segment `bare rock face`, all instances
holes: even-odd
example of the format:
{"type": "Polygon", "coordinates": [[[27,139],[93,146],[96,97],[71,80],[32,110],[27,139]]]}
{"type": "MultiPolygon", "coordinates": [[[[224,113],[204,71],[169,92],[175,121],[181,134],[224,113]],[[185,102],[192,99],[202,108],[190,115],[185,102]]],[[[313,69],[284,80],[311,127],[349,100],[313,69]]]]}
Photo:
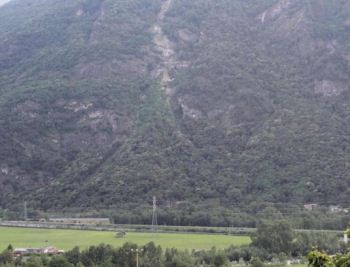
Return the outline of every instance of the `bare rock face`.
{"type": "Polygon", "coordinates": [[[64,146],[68,148],[71,147],[80,150],[88,148],[92,146],[108,146],[120,138],[129,131],[129,123],[127,118],[116,114],[114,110],[102,108],[97,108],[95,104],[91,101],[84,101],[73,100],[63,103],[64,109],[72,113],[77,113],[74,125],[75,125],[74,130],[63,133],[62,138],[64,146]]]}
{"type": "Polygon", "coordinates": [[[299,34],[301,33],[305,34],[307,31],[306,9],[299,7],[294,7],[295,3],[289,0],[281,0],[258,16],[258,18],[262,24],[268,25],[273,28],[276,34],[287,36],[291,34],[299,34]]]}
{"type": "Polygon", "coordinates": [[[100,78],[107,77],[111,75],[113,70],[112,66],[110,64],[106,64],[97,62],[93,63],[94,62],[90,62],[88,63],[84,63],[78,64],[75,68],[74,73],[75,71],[75,76],[80,79],[89,78],[87,77],[100,78]]]}
{"type": "Polygon", "coordinates": [[[186,43],[194,43],[198,41],[198,36],[194,33],[187,29],[182,29],[178,31],[178,35],[180,40],[186,43]]]}
{"type": "Polygon", "coordinates": [[[273,6],[260,15],[261,22],[264,23],[268,21],[276,19],[277,17],[281,15],[281,13],[289,8],[291,4],[291,1],[289,0],[281,0],[273,6]]]}
{"type": "Polygon", "coordinates": [[[0,7],[5,5],[6,4],[12,0],[0,0],[0,7]]]}
{"type": "Polygon", "coordinates": [[[41,105],[38,103],[34,101],[30,100],[27,100],[23,102],[16,105],[14,109],[14,112],[16,112],[20,114],[30,120],[37,118],[39,116],[40,108],[41,110],[41,105]]]}
{"type": "Polygon", "coordinates": [[[318,94],[322,95],[326,97],[338,96],[346,89],[346,85],[340,82],[333,81],[327,80],[323,80],[321,81],[316,81],[314,90],[316,94],[318,94]]]}
{"type": "Polygon", "coordinates": [[[196,109],[193,108],[187,105],[186,105],[182,99],[180,99],[181,107],[183,112],[184,118],[189,118],[195,120],[203,119],[203,114],[200,110],[196,109]]]}
{"type": "Polygon", "coordinates": [[[91,109],[89,108],[93,107],[93,103],[89,102],[84,102],[72,100],[65,104],[64,107],[65,109],[74,111],[75,113],[81,111],[91,109]]]}
{"type": "Polygon", "coordinates": [[[96,61],[96,62],[81,63],[75,66],[74,71],[75,77],[81,79],[93,78],[97,79],[112,78],[117,76],[128,75],[132,74],[138,76],[142,76],[146,74],[146,64],[142,60],[134,58],[130,58],[129,60],[121,61],[116,60],[109,62],[105,62],[101,61],[101,62],[96,61]]]}
{"type": "Polygon", "coordinates": [[[85,12],[81,9],[79,9],[78,11],[77,9],[76,16],[78,17],[82,16],[84,13],[85,12]]]}
{"type": "MultiPolygon", "coordinates": [[[[330,175],[346,182],[349,169],[342,154],[350,149],[342,137],[350,133],[346,123],[349,119],[348,101],[350,56],[348,30],[350,25],[349,6],[346,1],[314,0],[219,1],[211,0],[163,0],[117,1],[95,0],[91,1],[64,1],[70,5],[60,7],[60,1],[56,1],[59,9],[68,17],[53,16],[57,11],[41,15],[33,23],[31,17],[16,24],[26,26],[14,30],[6,26],[5,16],[0,17],[0,108],[3,115],[0,119],[0,190],[0,203],[16,203],[20,197],[10,198],[20,188],[26,188],[44,208],[56,205],[82,207],[89,205],[119,205],[136,195],[141,199],[154,192],[164,192],[164,199],[168,197],[167,182],[172,180],[184,186],[169,193],[190,190],[183,196],[191,200],[193,184],[209,181],[207,188],[198,185],[198,200],[240,192],[250,192],[246,200],[248,204],[257,192],[267,192],[264,201],[300,202],[294,179],[303,176],[317,185],[318,181],[325,181],[330,175]],[[336,118],[326,118],[332,106],[336,118]],[[242,179],[242,186],[235,191],[237,178],[242,179]],[[323,175],[307,166],[325,170],[323,175]],[[330,161],[327,156],[334,149],[335,153],[330,161]],[[269,191],[276,182],[276,192],[269,191]],[[289,199],[284,192],[292,192],[289,199]],[[317,159],[313,155],[325,156],[317,159]],[[232,189],[226,193],[224,187],[232,189]]],[[[25,18],[28,4],[23,4],[23,12],[25,18]]],[[[36,7],[38,0],[25,0],[32,3],[36,7]]],[[[8,7],[0,9],[2,14],[6,14],[8,7]]]]}

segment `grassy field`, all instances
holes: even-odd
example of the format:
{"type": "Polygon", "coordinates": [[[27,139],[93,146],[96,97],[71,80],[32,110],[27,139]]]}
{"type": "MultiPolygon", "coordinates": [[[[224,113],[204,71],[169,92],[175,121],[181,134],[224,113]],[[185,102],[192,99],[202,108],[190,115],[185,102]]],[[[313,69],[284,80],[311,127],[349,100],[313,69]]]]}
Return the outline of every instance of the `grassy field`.
{"type": "Polygon", "coordinates": [[[126,238],[116,238],[113,232],[86,231],[72,230],[62,230],[19,228],[0,227],[0,250],[5,249],[10,243],[15,247],[35,247],[54,246],[58,248],[67,250],[77,246],[81,248],[86,248],[91,245],[97,245],[101,243],[109,244],[116,247],[120,246],[126,242],[132,242],[139,245],[143,245],[151,241],[153,241],[164,248],[193,249],[209,249],[214,246],[218,248],[226,248],[232,245],[236,245],[249,244],[251,239],[247,236],[231,236],[223,235],[201,234],[195,234],[161,233],[154,234],[150,233],[139,233],[133,232],[127,233],[126,238]]]}

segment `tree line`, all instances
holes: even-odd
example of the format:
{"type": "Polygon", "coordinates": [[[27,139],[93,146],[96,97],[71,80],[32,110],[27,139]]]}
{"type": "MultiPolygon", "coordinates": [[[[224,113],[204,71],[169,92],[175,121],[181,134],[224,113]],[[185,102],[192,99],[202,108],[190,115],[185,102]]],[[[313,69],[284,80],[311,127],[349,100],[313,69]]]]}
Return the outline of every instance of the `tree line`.
{"type": "MultiPolygon", "coordinates": [[[[348,246],[346,250],[341,253],[339,253],[331,255],[325,251],[320,248],[313,248],[311,252],[308,255],[309,266],[312,267],[346,267],[350,266],[350,246],[348,246]]],[[[349,239],[350,237],[350,229],[348,229],[346,234],[349,239]]]]}
{"type": "Polygon", "coordinates": [[[288,259],[303,259],[313,247],[317,247],[321,250],[331,254],[339,252],[346,252],[346,245],[338,241],[340,237],[335,234],[329,233],[295,232],[288,223],[281,221],[276,223],[261,222],[257,229],[257,232],[251,235],[252,242],[250,245],[238,246],[231,246],[225,249],[219,250],[214,247],[209,250],[192,250],[192,251],[169,248],[163,249],[152,242],[142,246],[131,243],[125,243],[122,247],[114,248],[110,245],[102,244],[96,246],[92,246],[84,250],[76,247],[62,255],[49,257],[41,255],[32,255],[28,257],[14,257],[12,245],[10,246],[0,254],[0,266],[9,267],[17,266],[24,267],[125,267],[136,266],[137,257],[139,257],[139,267],[176,267],[199,266],[213,267],[228,266],[233,262],[240,263],[249,264],[255,267],[262,267],[265,263],[285,264],[288,259]]]}

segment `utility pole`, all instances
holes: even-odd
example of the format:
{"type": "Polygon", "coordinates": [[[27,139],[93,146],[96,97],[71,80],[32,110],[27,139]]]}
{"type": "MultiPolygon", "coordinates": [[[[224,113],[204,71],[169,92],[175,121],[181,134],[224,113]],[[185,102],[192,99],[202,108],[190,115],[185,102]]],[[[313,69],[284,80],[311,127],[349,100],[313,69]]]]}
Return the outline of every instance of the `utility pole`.
{"type": "Polygon", "coordinates": [[[346,244],[348,244],[349,240],[347,232],[345,232],[344,235],[343,242],[346,244]]]}
{"type": "Polygon", "coordinates": [[[158,222],[157,221],[157,205],[156,198],[157,197],[153,196],[153,207],[152,222],[152,230],[154,233],[157,229],[158,222]]]}
{"type": "Polygon", "coordinates": [[[27,207],[27,201],[24,201],[24,220],[27,221],[28,220],[27,207]]]}
{"type": "Polygon", "coordinates": [[[138,249],[131,249],[131,252],[135,252],[136,254],[136,267],[139,267],[139,252],[142,252],[143,250],[144,249],[140,249],[136,248],[138,249]]]}

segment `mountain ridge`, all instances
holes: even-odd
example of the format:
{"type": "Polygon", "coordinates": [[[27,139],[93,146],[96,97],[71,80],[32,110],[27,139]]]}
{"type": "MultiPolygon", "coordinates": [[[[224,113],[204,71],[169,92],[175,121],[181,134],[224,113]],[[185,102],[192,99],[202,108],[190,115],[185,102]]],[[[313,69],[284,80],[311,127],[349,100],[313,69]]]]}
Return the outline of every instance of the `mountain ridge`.
{"type": "Polygon", "coordinates": [[[347,12],[350,7],[345,1],[299,1],[279,0],[250,1],[168,0],[164,1],[136,0],[125,2],[90,0],[58,3],[52,0],[13,0],[0,10],[0,120],[1,164],[0,183],[4,192],[0,197],[0,206],[4,209],[21,210],[20,200],[26,199],[32,208],[46,212],[80,210],[85,212],[114,210],[128,217],[146,217],[145,201],[156,195],[167,217],[174,212],[180,217],[195,214],[199,218],[207,210],[224,220],[238,220],[272,206],[282,213],[288,213],[288,208],[301,212],[304,203],[314,202],[325,205],[337,204],[347,207],[349,203],[349,139],[347,100],[349,96],[349,39],[346,34],[349,27],[347,12]]]}

